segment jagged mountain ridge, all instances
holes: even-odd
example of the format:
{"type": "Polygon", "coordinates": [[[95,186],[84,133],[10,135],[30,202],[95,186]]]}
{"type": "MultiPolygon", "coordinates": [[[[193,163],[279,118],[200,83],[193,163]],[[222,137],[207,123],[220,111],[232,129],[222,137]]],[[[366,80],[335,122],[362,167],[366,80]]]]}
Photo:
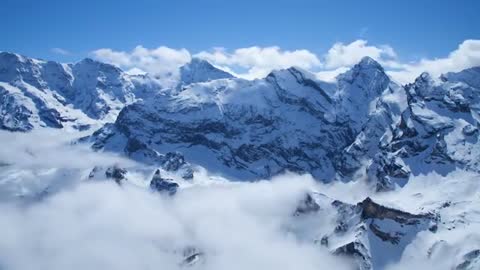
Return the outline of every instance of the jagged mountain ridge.
{"type": "Polygon", "coordinates": [[[480,90],[478,80],[480,76],[480,68],[473,68],[457,73],[450,73],[435,79],[426,73],[421,74],[413,83],[405,86],[408,106],[402,113],[401,118],[380,148],[375,161],[369,169],[374,174],[381,186],[391,186],[395,179],[395,174],[403,174],[403,178],[408,178],[409,173],[416,175],[423,174],[434,171],[444,175],[458,168],[478,172],[480,168],[479,143],[479,134],[480,90]],[[385,170],[385,166],[378,166],[379,162],[393,165],[391,170],[385,170]]]}
{"type": "Polygon", "coordinates": [[[180,68],[180,75],[179,86],[193,84],[191,83],[206,82],[212,80],[234,78],[234,76],[229,73],[219,69],[215,67],[207,61],[197,58],[193,58],[190,62],[180,68]]]}
{"type": "Polygon", "coordinates": [[[347,72],[338,76],[335,83],[322,82],[306,71],[296,68],[274,71],[265,78],[251,81],[236,78],[202,60],[194,59],[179,70],[181,79],[174,90],[165,89],[147,76],[130,76],[116,67],[87,59],[75,64],[61,64],[28,58],[14,54],[1,53],[0,80],[2,130],[27,131],[39,126],[60,128],[68,125],[80,128],[84,124],[114,122],[106,125],[84,141],[90,141],[95,149],[122,153],[136,160],[150,164],[163,163],[162,153],[180,152],[188,162],[206,167],[210,171],[234,178],[251,180],[270,177],[285,171],[311,174],[319,180],[366,178],[377,184],[377,190],[388,190],[405,183],[411,174],[415,175],[432,171],[447,173],[458,167],[478,171],[478,138],[479,104],[479,67],[447,74],[436,80],[424,73],[412,84],[401,86],[391,80],[379,63],[367,57],[347,72]]]}
{"type": "Polygon", "coordinates": [[[134,155],[128,150],[132,138],[146,146],[142,151],[180,151],[190,162],[206,167],[209,171],[221,173],[237,179],[252,179],[267,178],[288,170],[300,173],[310,173],[319,179],[328,181],[336,177],[349,177],[375,155],[379,139],[393,123],[399,120],[405,98],[403,88],[391,80],[380,65],[371,58],[365,58],[347,73],[339,76],[336,84],[319,81],[311,74],[298,68],[292,68],[271,72],[266,78],[250,81],[234,78],[195,83],[183,87],[181,91],[172,95],[162,94],[126,107],[120,114],[115,123],[96,132],[90,139],[96,149],[126,153],[130,156],[136,156],[141,162],[150,162],[147,155],[134,155]]]}
{"type": "Polygon", "coordinates": [[[104,119],[113,119],[125,104],[135,102],[134,87],[131,79],[122,71],[116,67],[89,59],[85,59],[75,64],[62,64],[54,62],[28,58],[17,54],[2,52],[0,56],[0,88],[3,98],[1,117],[2,129],[17,131],[27,131],[40,126],[58,128],[75,125],[80,126],[91,124],[104,119]]]}
{"type": "MultiPolygon", "coordinates": [[[[148,75],[131,75],[114,66],[87,58],[72,64],[64,64],[25,57],[14,53],[0,52],[0,128],[13,131],[29,131],[36,127],[50,127],[55,128],[72,127],[78,129],[83,129],[91,125],[113,122],[120,111],[123,107],[136,101],[151,96],[157,91],[164,89],[161,81],[148,75]]],[[[205,61],[195,60],[191,62],[192,68],[184,67],[180,72],[180,77],[185,80],[199,82],[222,77],[233,77],[233,76],[212,66],[205,61]],[[202,75],[194,72],[198,69],[203,69],[202,75]]]]}
{"type": "Polygon", "coordinates": [[[404,250],[415,238],[418,233],[427,230],[434,233],[438,228],[439,217],[433,213],[413,214],[378,204],[369,197],[356,204],[351,204],[331,198],[321,193],[310,191],[300,203],[295,213],[295,218],[300,220],[317,216],[328,216],[330,211],[334,213],[335,225],[332,231],[319,235],[307,236],[307,239],[335,254],[352,257],[360,270],[377,269],[384,269],[388,264],[399,260],[404,250]]]}

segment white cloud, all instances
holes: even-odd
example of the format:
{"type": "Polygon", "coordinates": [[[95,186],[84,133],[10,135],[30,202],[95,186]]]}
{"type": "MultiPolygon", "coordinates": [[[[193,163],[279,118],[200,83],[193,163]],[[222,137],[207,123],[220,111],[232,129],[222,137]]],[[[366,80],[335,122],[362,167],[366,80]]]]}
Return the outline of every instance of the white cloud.
{"type": "Polygon", "coordinates": [[[432,59],[422,59],[416,62],[405,64],[399,64],[400,68],[399,70],[391,71],[388,72],[391,76],[400,82],[405,83],[411,82],[419,75],[423,72],[428,72],[435,77],[437,77],[444,73],[451,72],[457,72],[471,67],[480,66],[480,40],[466,40],[460,44],[457,49],[450,53],[447,57],[432,59]]]}
{"type": "Polygon", "coordinates": [[[349,44],[345,44],[340,42],[336,43],[330,48],[328,52],[325,56],[325,68],[329,69],[333,69],[347,66],[351,66],[359,62],[363,57],[368,56],[380,62],[383,62],[388,60],[395,59],[397,56],[395,52],[391,47],[387,45],[375,46],[369,46],[368,41],[364,40],[356,40],[349,44]]]}
{"type": "MultiPolygon", "coordinates": [[[[430,72],[433,76],[452,71],[459,71],[466,68],[480,65],[480,40],[467,40],[460,44],[458,48],[452,52],[447,57],[434,59],[422,59],[408,63],[401,62],[394,49],[388,45],[370,45],[367,40],[359,39],[347,44],[339,42],[334,44],[323,57],[319,57],[315,54],[305,49],[295,50],[283,50],[278,46],[266,47],[255,46],[244,48],[239,48],[232,51],[219,47],[193,54],[192,56],[207,60],[218,67],[235,75],[247,79],[262,78],[275,69],[287,68],[294,66],[316,73],[319,79],[333,81],[336,75],[344,72],[357,63],[365,56],[369,56],[376,60],[386,69],[388,74],[395,80],[401,83],[407,83],[411,82],[424,71],[430,72]]],[[[174,49],[163,46],[153,49],[149,49],[139,46],[129,52],[117,51],[106,48],[91,52],[96,59],[116,65],[134,74],[146,72],[157,75],[177,74],[178,68],[191,60],[192,55],[187,49],[174,49]]]]}
{"type": "Polygon", "coordinates": [[[131,52],[117,51],[107,48],[99,49],[92,52],[93,56],[97,59],[120,67],[126,70],[132,70],[139,74],[142,71],[157,75],[164,75],[168,73],[174,72],[181,66],[190,61],[191,56],[188,50],[184,49],[173,49],[168,47],[162,46],[155,49],[148,49],[142,46],[136,46],[131,52]]]}
{"type": "Polygon", "coordinates": [[[315,74],[317,78],[318,79],[324,81],[330,82],[334,82],[336,77],[337,76],[347,71],[348,71],[349,67],[347,67],[343,66],[345,67],[340,67],[333,70],[328,70],[320,71],[316,73],[315,74]]]}
{"type": "Polygon", "coordinates": [[[92,152],[88,146],[83,144],[70,145],[70,143],[82,136],[88,135],[88,133],[81,133],[77,134],[62,130],[48,129],[40,129],[25,133],[14,133],[0,130],[0,141],[9,141],[9,147],[4,147],[0,148],[0,163],[14,164],[25,167],[32,168],[42,168],[46,167],[57,168],[80,169],[90,169],[97,165],[100,166],[110,165],[116,163],[120,163],[127,166],[134,164],[131,160],[122,158],[117,155],[104,153],[100,154],[92,152]],[[39,141],[43,142],[41,144],[33,143],[39,141]],[[84,157],[79,160],[79,156],[84,157]]]}
{"type": "Polygon", "coordinates": [[[262,47],[252,46],[254,47],[240,48],[233,51],[229,52],[223,48],[214,48],[211,52],[203,51],[195,55],[195,56],[209,61],[215,65],[222,67],[227,67],[224,69],[234,70],[237,68],[245,69],[247,71],[236,75],[249,79],[265,77],[270,71],[275,69],[290,68],[288,67],[296,66],[308,70],[314,68],[319,67],[321,63],[318,57],[313,53],[304,49],[290,51],[288,50],[283,50],[277,46],[267,47],[262,47]]]}
{"type": "MultiPolygon", "coordinates": [[[[441,212],[443,221],[458,220],[458,215],[469,220],[478,220],[476,212],[478,208],[478,174],[459,171],[443,176],[433,173],[414,177],[400,190],[388,193],[375,193],[362,181],[323,184],[315,182],[311,176],[288,174],[276,177],[270,181],[248,182],[233,182],[196,174],[194,182],[179,182],[183,186],[174,197],[154,193],[136,184],[148,181],[139,175],[119,187],[114,181],[81,181],[86,175],[63,172],[55,174],[57,184],[72,181],[79,184],[50,193],[48,197],[30,204],[15,204],[0,195],[0,268],[5,269],[73,269],[165,269],[174,270],[187,269],[179,266],[184,246],[195,246],[205,254],[205,263],[190,269],[209,270],[278,269],[286,270],[343,269],[357,269],[346,257],[335,256],[311,240],[332,233],[337,223],[337,209],[323,206],[321,211],[311,217],[291,218],[296,206],[307,190],[315,189],[331,198],[338,198],[353,205],[368,196],[383,204],[414,212],[435,209],[445,201],[452,201],[450,208],[441,212]]],[[[24,190],[28,188],[23,178],[25,171],[34,170],[33,178],[39,183],[49,180],[49,175],[65,166],[74,169],[88,169],[99,161],[106,162],[104,154],[79,152],[76,146],[63,144],[71,139],[59,133],[41,131],[20,135],[6,132],[0,133],[1,138],[14,144],[0,152],[0,160],[15,163],[16,169],[7,174],[8,166],[0,170],[0,190],[16,177],[24,190]],[[23,151],[38,161],[33,163],[24,161],[25,155],[23,151]],[[55,160],[50,160],[54,153],[58,156],[55,160]],[[60,157],[70,161],[67,165],[60,157]],[[46,143],[39,146],[38,140],[46,143]]],[[[400,259],[385,269],[454,269],[465,253],[478,249],[479,239],[477,222],[468,222],[459,229],[450,231],[449,224],[440,225],[436,234],[426,231],[419,233],[406,247],[400,259]],[[432,248],[440,240],[444,241],[440,248],[432,248]]],[[[388,247],[384,252],[371,246],[375,256],[393,255],[388,247]]],[[[332,241],[330,248],[342,243],[332,241]]],[[[154,168],[140,167],[145,170],[154,168]]]]}
{"type": "MultiPolygon", "coordinates": [[[[252,183],[214,185],[205,187],[199,186],[188,188],[176,194],[175,198],[168,198],[131,185],[118,186],[113,182],[82,183],[74,189],[64,191],[26,209],[17,208],[5,203],[0,203],[2,214],[0,221],[0,252],[2,268],[15,270],[20,269],[120,269],[181,269],[182,249],[188,246],[195,246],[205,254],[205,263],[191,269],[207,270],[280,269],[287,270],[302,269],[306,270],[325,269],[353,269],[344,258],[331,255],[328,251],[310,243],[301,242],[286,231],[297,201],[301,198],[306,187],[312,185],[312,180],[305,177],[292,181],[290,176],[281,180],[252,183]]],[[[330,223],[321,218],[315,228],[317,232],[328,232],[330,223]]]]}
{"type": "Polygon", "coordinates": [[[349,68],[357,63],[365,56],[370,56],[382,65],[393,79],[403,84],[410,83],[423,72],[429,72],[432,76],[437,77],[444,73],[451,72],[457,72],[470,67],[480,66],[480,40],[466,40],[455,50],[446,57],[433,59],[422,59],[408,63],[404,63],[399,60],[395,51],[391,46],[387,45],[374,46],[368,44],[367,40],[357,40],[348,44],[336,43],[332,46],[324,57],[325,69],[316,74],[321,79],[330,80],[340,73],[345,71],[349,68]]]}
{"type": "Polygon", "coordinates": [[[65,49],[60,48],[56,47],[57,48],[52,48],[51,51],[52,52],[56,54],[57,54],[61,55],[66,56],[71,54],[71,52],[65,49]]]}
{"type": "MultiPolygon", "coordinates": [[[[223,48],[214,48],[210,51],[202,51],[194,55],[194,56],[208,61],[217,66],[238,76],[250,79],[264,77],[274,69],[288,68],[292,66],[297,66],[304,69],[312,69],[320,66],[320,61],[316,55],[307,50],[292,50],[294,51],[283,50],[278,47],[255,47],[241,48],[229,52],[223,48]]],[[[185,49],[174,49],[163,46],[155,49],[148,49],[141,46],[137,46],[131,52],[117,51],[108,48],[100,49],[92,52],[93,56],[98,60],[118,66],[126,70],[131,70],[138,74],[142,71],[158,75],[163,75],[169,73],[175,73],[179,67],[190,61],[191,55],[189,51],[185,49]]]]}

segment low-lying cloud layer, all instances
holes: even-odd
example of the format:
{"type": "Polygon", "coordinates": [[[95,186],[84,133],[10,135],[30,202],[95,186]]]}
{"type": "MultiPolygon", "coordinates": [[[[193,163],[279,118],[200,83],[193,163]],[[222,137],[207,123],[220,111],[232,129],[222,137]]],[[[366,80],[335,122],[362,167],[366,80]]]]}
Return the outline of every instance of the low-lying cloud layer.
{"type": "MultiPolygon", "coordinates": [[[[138,183],[150,180],[140,173],[128,175],[140,179],[130,179],[120,186],[110,179],[88,180],[87,175],[94,165],[108,166],[114,163],[137,170],[145,169],[150,178],[153,169],[124,160],[116,156],[93,152],[80,146],[66,144],[76,136],[50,131],[40,131],[24,134],[1,132],[0,139],[12,143],[0,151],[1,170],[0,175],[0,269],[16,270],[31,269],[45,270],[82,269],[183,269],[185,248],[193,247],[202,254],[200,262],[189,269],[214,270],[233,270],[256,269],[276,270],[357,269],[351,258],[331,254],[329,250],[312,240],[334,231],[337,225],[336,212],[327,202],[319,213],[301,218],[292,215],[307,191],[316,190],[327,196],[353,205],[370,196],[374,201],[412,213],[440,211],[442,221],[437,232],[423,231],[406,247],[398,261],[386,266],[386,270],[411,269],[449,270],[464,262],[465,255],[477,249],[480,242],[479,227],[479,190],[478,174],[456,171],[446,176],[434,174],[412,177],[405,187],[397,191],[377,194],[363,181],[345,183],[337,182],[326,184],[315,182],[311,176],[290,174],[279,176],[270,181],[261,181],[253,183],[232,182],[203,173],[196,173],[194,180],[180,182],[180,189],[174,197],[151,191],[138,183]],[[47,196],[27,201],[9,199],[6,192],[12,192],[11,186],[17,186],[19,191],[26,192],[54,186],[59,189],[49,189],[47,196]],[[448,207],[436,208],[446,202],[450,202],[448,207]],[[44,144],[37,143],[40,138],[44,144]]],[[[377,249],[374,256],[383,256],[382,251],[377,249]]]]}
{"type": "Polygon", "coordinates": [[[173,197],[153,192],[138,183],[148,180],[148,176],[132,173],[128,177],[137,177],[120,186],[111,180],[88,180],[88,174],[94,166],[110,166],[117,163],[131,171],[142,170],[153,172],[154,168],[145,167],[109,154],[93,152],[79,145],[68,144],[80,135],[60,131],[40,130],[24,134],[0,132],[0,139],[11,142],[10,146],[0,149],[2,168],[0,175],[0,269],[18,270],[29,269],[49,270],[72,269],[182,269],[184,248],[194,247],[204,255],[201,262],[194,269],[222,270],[265,269],[319,269],[323,268],[352,269],[351,261],[330,254],[288,233],[287,229],[298,201],[303,197],[305,191],[315,184],[311,177],[285,176],[272,181],[264,181],[256,183],[230,183],[223,180],[212,180],[207,174],[196,173],[195,186],[190,182],[182,183],[183,188],[173,197]]]}
{"type": "Polygon", "coordinates": [[[223,270],[266,269],[321,269],[325,268],[352,269],[349,261],[318,249],[313,245],[301,242],[286,232],[284,228],[308,182],[277,181],[272,182],[188,188],[173,198],[167,198],[133,186],[119,187],[113,182],[82,184],[73,190],[60,193],[47,200],[27,208],[19,208],[0,204],[2,215],[0,219],[0,266],[6,269],[120,269],[179,269],[183,259],[182,252],[185,247],[194,246],[205,254],[204,263],[197,265],[195,269],[223,270]]]}
{"type": "Polygon", "coordinates": [[[264,77],[272,70],[296,66],[310,71],[317,74],[320,79],[327,80],[333,80],[339,74],[355,64],[364,56],[371,56],[385,67],[389,75],[400,83],[410,83],[423,72],[428,72],[435,76],[439,76],[443,73],[460,71],[464,69],[480,65],[480,40],[466,40],[448,55],[433,59],[421,59],[411,62],[402,62],[393,48],[387,44],[375,45],[369,44],[367,40],[360,39],[349,43],[340,42],[333,44],[331,48],[321,56],[305,49],[291,50],[284,50],[277,46],[265,47],[255,46],[230,50],[223,48],[214,48],[210,50],[193,53],[184,48],[176,49],[163,46],[153,49],[147,49],[142,46],[138,46],[129,52],[117,51],[107,48],[99,49],[91,53],[96,59],[116,65],[133,73],[146,72],[158,75],[175,73],[179,67],[190,61],[191,57],[198,57],[209,61],[213,64],[240,77],[251,79],[264,77]]]}

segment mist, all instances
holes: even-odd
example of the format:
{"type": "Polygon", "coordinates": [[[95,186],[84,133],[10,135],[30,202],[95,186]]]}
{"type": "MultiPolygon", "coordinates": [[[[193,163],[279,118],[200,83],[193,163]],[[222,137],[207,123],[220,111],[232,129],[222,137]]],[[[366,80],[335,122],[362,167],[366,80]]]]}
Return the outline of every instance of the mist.
{"type": "Polygon", "coordinates": [[[335,267],[335,269],[352,269],[352,265],[345,259],[331,255],[309,243],[303,243],[285,230],[298,201],[307,187],[313,184],[308,181],[293,182],[279,179],[271,182],[265,181],[251,184],[217,185],[210,187],[194,187],[183,190],[174,197],[165,197],[131,185],[122,187],[111,182],[85,183],[72,190],[61,192],[39,203],[23,208],[6,204],[0,206],[2,213],[0,220],[0,263],[6,269],[179,269],[182,261],[181,251],[184,247],[193,246],[205,253],[205,262],[195,267],[203,269],[318,269],[335,267]]]}
{"type": "Polygon", "coordinates": [[[479,246],[479,188],[478,174],[458,170],[444,177],[434,173],[414,177],[401,189],[384,193],[375,193],[370,184],[364,181],[319,183],[309,175],[286,173],[269,180],[254,182],[233,182],[200,168],[195,168],[195,178],[191,180],[178,180],[180,187],[174,197],[149,190],[148,185],[155,168],[142,165],[112,154],[91,151],[88,146],[72,144],[80,135],[42,130],[26,134],[0,132],[0,139],[10,143],[0,150],[0,160],[3,164],[0,173],[0,269],[18,270],[29,269],[164,269],[173,270],[186,268],[215,270],[274,269],[358,269],[353,259],[335,254],[312,240],[332,232],[336,225],[337,212],[327,205],[321,205],[321,212],[296,218],[293,214],[306,193],[314,191],[353,205],[369,197],[382,204],[413,213],[435,211],[445,201],[451,201],[453,206],[440,210],[444,228],[433,234],[427,230],[419,233],[403,252],[399,260],[385,266],[386,270],[412,269],[450,269],[461,263],[464,255],[479,246]],[[127,183],[119,185],[110,179],[89,180],[88,175],[95,166],[112,166],[113,164],[127,168],[129,172],[127,183]],[[185,250],[195,250],[200,256],[200,262],[190,266],[185,264],[185,250]]]}

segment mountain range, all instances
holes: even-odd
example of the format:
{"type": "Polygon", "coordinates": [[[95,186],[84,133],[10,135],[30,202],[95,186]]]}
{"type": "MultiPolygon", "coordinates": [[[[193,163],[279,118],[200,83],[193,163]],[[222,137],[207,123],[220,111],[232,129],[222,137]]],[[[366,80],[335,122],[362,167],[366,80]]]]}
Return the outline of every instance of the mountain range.
{"type": "MultiPolygon", "coordinates": [[[[112,65],[88,59],[70,65],[30,58],[12,53],[0,52],[0,129],[12,132],[32,132],[46,127],[83,135],[70,143],[87,146],[94,151],[121,155],[146,166],[157,168],[149,185],[151,189],[174,196],[179,186],[175,178],[193,181],[200,168],[233,181],[256,181],[290,173],[308,174],[321,183],[349,183],[364,180],[379,197],[401,190],[412,178],[433,173],[443,177],[460,170],[475,174],[480,172],[480,66],[434,78],[426,72],[410,83],[402,85],[392,80],[381,65],[367,56],[346,72],[337,76],[334,82],[320,81],[314,74],[296,67],[273,71],[262,79],[248,80],[236,77],[197,57],[180,69],[174,85],[165,86],[160,79],[150,75],[131,75],[112,65]],[[168,179],[161,176],[165,171],[175,179],[168,179]]],[[[310,190],[300,202],[292,216],[297,219],[334,212],[336,216],[333,230],[325,235],[311,234],[308,240],[327,248],[334,254],[354,257],[359,269],[384,269],[389,262],[397,260],[408,245],[421,232],[435,233],[442,226],[449,230],[457,226],[458,216],[450,213],[451,195],[433,201],[422,201],[422,208],[394,209],[367,198],[357,202],[348,202],[310,190]]],[[[132,176],[125,168],[95,166],[87,179],[110,178],[120,185],[132,176]]],[[[458,269],[476,269],[480,264],[480,251],[471,250],[459,257],[458,269]]],[[[190,247],[185,265],[200,260],[204,253],[190,247]]],[[[441,252],[432,247],[429,256],[440,256],[441,252]]]]}
{"type": "Polygon", "coordinates": [[[479,171],[478,126],[480,107],[480,68],[471,68],[458,73],[448,73],[434,79],[427,73],[421,74],[413,83],[402,86],[391,80],[379,63],[367,57],[345,73],[338,76],[334,84],[317,80],[313,74],[295,67],[271,72],[266,78],[251,81],[235,77],[203,60],[195,59],[181,68],[177,87],[163,88],[159,81],[146,75],[130,75],[114,66],[87,59],[71,65],[33,59],[10,53],[0,53],[0,127],[5,130],[26,132],[39,127],[47,127],[82,130],[91,129],[96,132],[81,141],[87,141],[97,150],[117,152],[144,163],[154,164],[159,162],[157,156],[169,152],[177,152],[184,156],[186,161],[237,180],[253,180],[271,177],[286,171],[312,174],[316,179],[328,182],[334,180],[350,181],[354,178],[365,177],[376,185],[377,190],[388,190],[404,185],[410,176],[433,171],[445,174],[457,168],[479,171]]]}

